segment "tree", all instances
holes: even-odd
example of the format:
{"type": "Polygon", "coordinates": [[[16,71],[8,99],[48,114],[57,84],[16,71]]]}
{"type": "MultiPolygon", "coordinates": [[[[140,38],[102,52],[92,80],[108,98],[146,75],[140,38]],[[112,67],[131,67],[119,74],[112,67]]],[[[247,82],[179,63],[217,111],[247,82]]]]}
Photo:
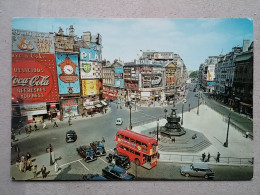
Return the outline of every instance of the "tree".
{"type": "Polygon", "coordinates": [[[199,72],[200,71],[192,71],[194,72],[190,73],[189,78],[198,78],[199,72]]]}

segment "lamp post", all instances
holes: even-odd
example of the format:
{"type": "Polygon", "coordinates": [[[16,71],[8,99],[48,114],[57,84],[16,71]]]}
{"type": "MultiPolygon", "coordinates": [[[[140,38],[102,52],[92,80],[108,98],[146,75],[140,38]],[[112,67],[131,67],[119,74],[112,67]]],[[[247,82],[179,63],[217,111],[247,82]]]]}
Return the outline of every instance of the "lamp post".
{"type": "Polygon", "coordinates": [[[189,105],[189,113],[190,111],[190,103],[189,105]]]}
{"type": "Polygon", "coordinates": [[[228,147],[228,140],[229,132],[230,118],[231,113],[229,113],[228,118],[228,124],[227,131],[226,142],[224,143],[224,147],[228,147]]]}
{"type": "Polygon", "coordinates": [[[197,115],[199,115],[199,102],[200,96],[198,94],[198,104],[197,115]]]}
{"type": "Polygon", "coordinates": [[[159,119],[157,119],[157,144],[158,142],[158,138],[159,126],[159,119]]]}
{"type": "Polygon", "coordinates": [[[165,115],[165,120],[166,118],[167,109],[164,109],[165,115]]]}
{"type": "Polygon", "coordinates": [[[131,115],[131,111],[132,107],[130,103],[129,107],[130,111],[130,128],[129,126],[130,130],[132,130],[131,115]]]}
{"type": "Polygon", "coordinates": [[[183,125],[183,116],[184,104],[184,100],[182,103],[182,114],[181,125],[183,125]]]}
{"type": "Polygon", "coordinates": [[[49,148],[50,158],[50,165],[53,165],[53,162],[51,153],[53,149],[51,144],[49,144],[49,148]]]}

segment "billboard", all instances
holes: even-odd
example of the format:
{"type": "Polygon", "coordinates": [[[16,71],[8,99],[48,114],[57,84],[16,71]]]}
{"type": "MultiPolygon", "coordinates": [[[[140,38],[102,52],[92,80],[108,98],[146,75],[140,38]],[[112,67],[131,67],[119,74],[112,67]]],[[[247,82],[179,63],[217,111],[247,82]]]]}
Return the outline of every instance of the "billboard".
{"type": "Polygon", "coordinates": [[[153,88],[162,87],[162,74],[142,74],[141,77],[141,88],[153,88]]]}
{"type": "Polygon", "coordinates": [[[82,94],[83,96],[94,95],[99,94],[99,80],[95,79],[97,80],[82,80],[82,94]]]}
{"type": "Polygon", "coordinates": [[[54,34],[45,33],[39,32],[20,30],[14,29],[12,31],[12,51],[15,52],[21,52],[40,53],[48,53],[53,54],[55,53],[54,44],[54,34]]]}
{"type": "Polygon", "coordinates": [[[20,100],[21,102],[26,103],[44,102],[53,101],[58,101],[59,99],[57,78],[57,74],[55,62],[55,58],[54,54],[43,54],[33,53],[13,52],[12,55],[12,97],[20,100]]]}
{"type": "Polygon", "coordinates": [[[101,63],[97,62],[90,62],[84,61],[80,61],[80,67],[81,79],[91,79],[100,78],[101,76],[101,63]]]}
{"type": "Polygon", "coordinates": [[[102,46],[95,43],[92,43],[91,42],[89,50],[88,48],[82,48],[78,49],[80,50],[80,60],[83,61],[94,61],[101,62],[102,60],[101,51],[102,53],[102,46]]]}
{"type": "Polygon", "coordinates": [[[59,94],[63,95],[70,94],[78,94],[80,93],[79,74],[78,59],[78,55],[76,54],[69,54],[57,53],[56,56],[57,71],[59,88],[59,94]]]}
{"type": "Polygon", "coordinates": [[[160,52],[162,53],[159,52],[154,54],[154,59],[173,59],[173,52],[160,52]]]}
{"type": "Polygon", "coordinates": [[[66,100],[62,101],[63,112],[63,116],[65,117],[70,116],[78,115],[78,106],[77,99],[68,99],[70,100],[66,100]]]}
{"type": "Polygon", "coordinates": [[[33,103],[29,104],[22,104],[20,108],[21,108],[21,115],[24,116],[29,116],[43,114],[47,114],[46,103],[33,103]]]}

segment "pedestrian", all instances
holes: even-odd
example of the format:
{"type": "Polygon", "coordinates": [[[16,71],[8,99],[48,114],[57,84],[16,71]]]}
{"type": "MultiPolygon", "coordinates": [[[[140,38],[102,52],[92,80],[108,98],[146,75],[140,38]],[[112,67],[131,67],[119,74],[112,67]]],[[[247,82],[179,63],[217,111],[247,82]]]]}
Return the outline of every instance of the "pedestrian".
{"type": "Polygon", "coordinates": [[[34,165],[33,168],[33,173],[35,179],[37,176],[37,165],[34,165]]]}
{"type": "Polygon", "coordinates": [[[208,153],[208,157],[207,162],[211,161],[210,160],[210,156],[211,157],[210,153],[208,153]]]}
{"type": "Polygon", "coordinates": [[[202,160],[204,163],[206,155],[205,152],[202,154],[202,160]]]}
{"type": "Polygon", "coordinates": [[[39,129],[38,128],[36,123],[35,121],[34,129],[35,127],[35,131],[39,129]]]}
{"type": "Polygon", "coordinates": [[[56,127],[58,127],[57,122],[55,120],[54,123],[53,128],[56,127]]]}
{"type": "Polygon", "coordinates": [[[69,125],[69,126],[73,125],[71,124],[71,120],[70,117],[68,121],[69,125]]]}
{"type": "Polygon", "coordinates": [[[219,162],[220,157],[220,153],[219,152],[217,153],[216,162],[219,162]]]}
{"type": "Polygon", "coordinates": [[[42,177],[42,178],[46,178],[46,167],[43,165],[41,169],[42,177]]]}
{"type": "Polygon", "coordinates": [[[27,159],[31,159],[31,154],[28,152],[27,151],[26,158],[27,159]]]}
{"type": "Polygon", "coordinates": [[[43,122],[43,129],[47,129],[47,126],[45,122],[43,122]]]}
{"type": "Polygon", "coordinates": [[[172,138],[172,144],[174,142],[175,144],[175,137],[172,138]]]}
{"type": "Polygon", "coordinates": [[[250,137],[249,136],[249,132],[246,132],[246,138],[250,137]]]}
{"type": "Polygon", "coordinates": [[[29,125],[29,132],[30,134],[32,130],[32,126],[30,125],[29,125]]]}

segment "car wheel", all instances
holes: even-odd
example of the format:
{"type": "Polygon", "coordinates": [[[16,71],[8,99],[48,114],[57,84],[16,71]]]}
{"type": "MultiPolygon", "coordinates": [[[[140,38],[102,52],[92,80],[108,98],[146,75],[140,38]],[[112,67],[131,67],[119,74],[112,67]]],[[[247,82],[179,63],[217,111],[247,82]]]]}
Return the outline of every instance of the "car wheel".
{"type": "Polygon", "coordinates": [[[204,178],[207,179],[209,178],[208,175],[205,175],[204,178]]]}
{"type": "Polygon", "coordinates": [[[140,163],[139,159],[135,159],[135,163],[138,167],[140,164],[140,163]]]}
{"type": "Polygon", "coordinates": [[[187,177],[191,176],[187,173],[184,175],[187,177]]]}

